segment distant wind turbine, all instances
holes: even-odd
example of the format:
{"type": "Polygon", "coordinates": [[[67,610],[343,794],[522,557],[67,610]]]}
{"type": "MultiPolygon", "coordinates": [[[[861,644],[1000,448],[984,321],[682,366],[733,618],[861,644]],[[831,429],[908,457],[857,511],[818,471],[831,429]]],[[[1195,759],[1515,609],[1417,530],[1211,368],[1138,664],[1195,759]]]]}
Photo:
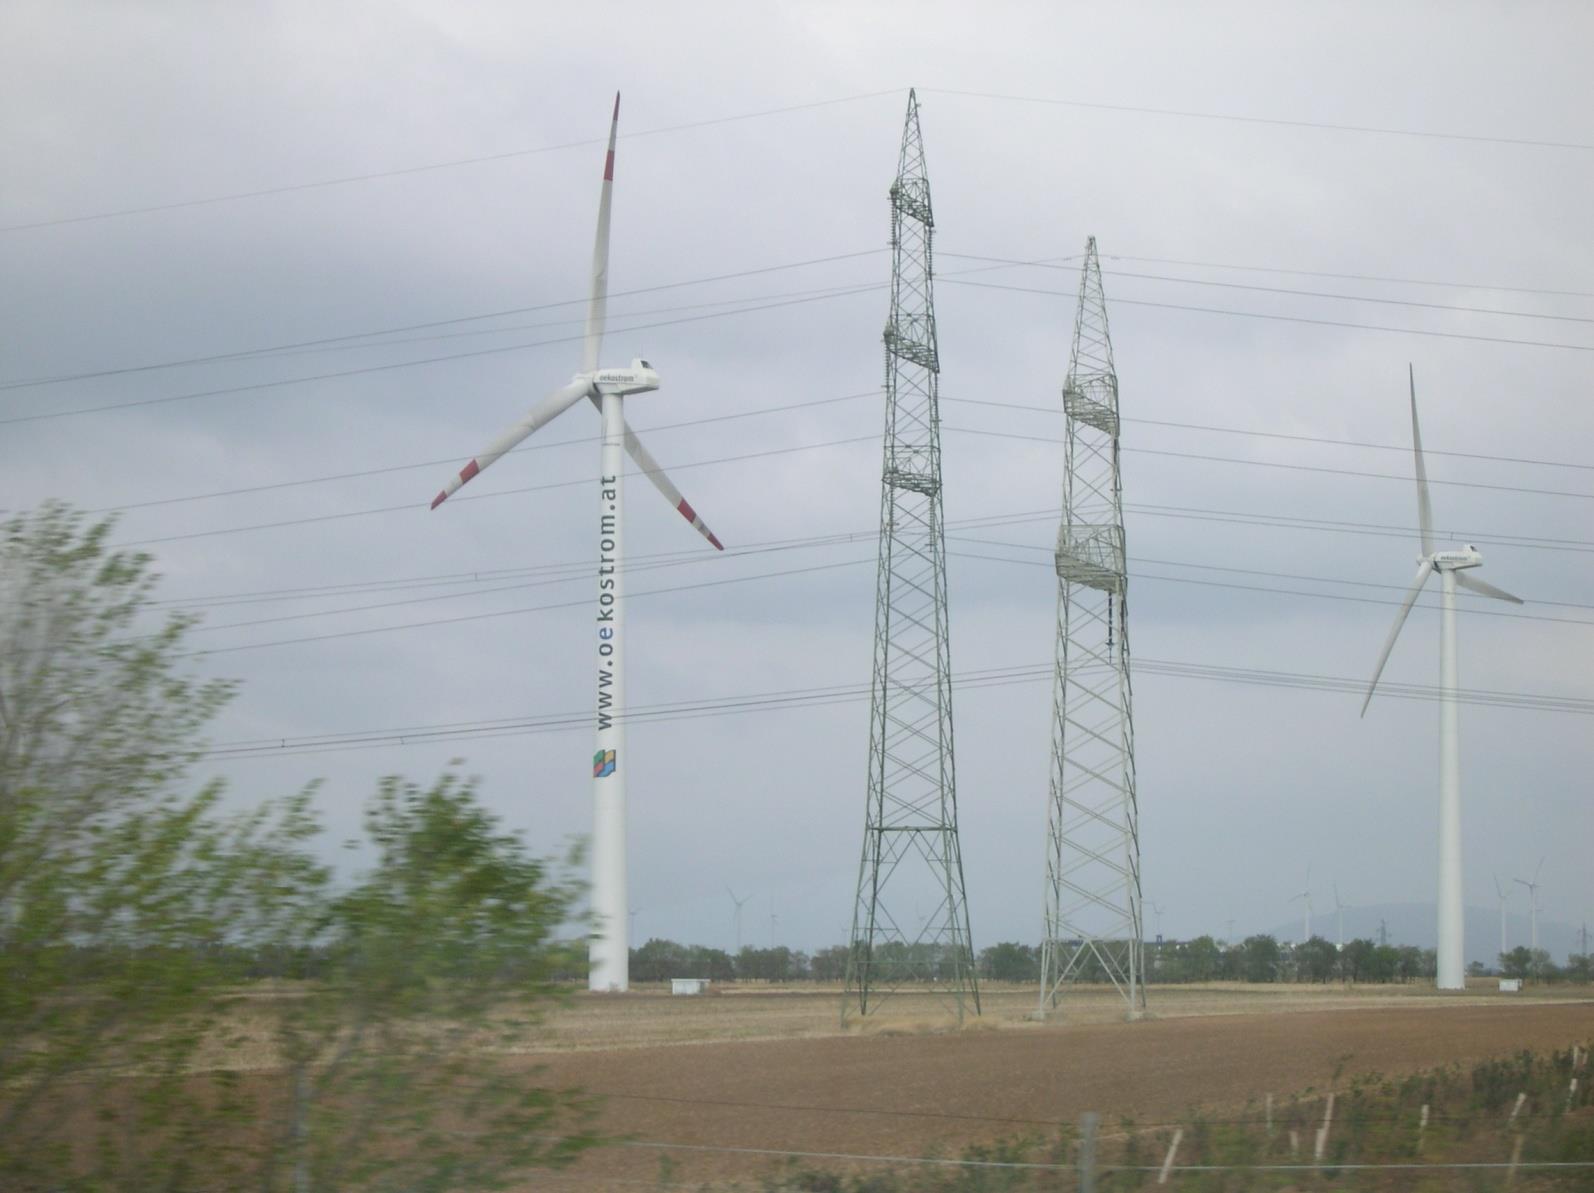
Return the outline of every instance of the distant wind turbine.
{"type": "Polygon", "coordinates": [[[1506,907],[1509,896],[1507,891],[1500,884],[1497,875],[1492,875],[1496,888],[1500,914],[1500,955],[1504,956],[1507,951],[1507,916],[1506,907]]]}
{"type": "Polygon", "coordinates": [[[727,884],[726,889],[734,905],[733,917],[735,926],[736,949],[738,956],[742,947],[742,907],[752,896],[737,897],[734,892],[727,884]]]}
{"type": "Polygon", "coordinates": [[[1541,856],[1541,860],[1534,872],[1534,878],[1531,882],[1518,878],[1513,881],[1524,886],[1529,889],[1530,899],[1531,947],[1535,954],[1539,948],[1539,938],[1537,926],[1537,913],[1539,909],[1537,894],[1540,884],[1538,880],[1545,859],[1541,856]]]}
{"type": "Polygon", "coordinates": [[[625,773],[630,760],[623,755],[625,642],[623,635],[623,466],[626,453],[679,513],[716,549],[724,549],[631,429],[624,415],[624,399],[659,389],[659,377],[647,360],[634,358],[626,368],[600,368],[599,360],[606,323],[610,220],[619,101],[616,94],[598,210],[581,372],[533,407],[452,477],[431,503],[433,509],[540,428],[586,398],[601,414],[601,446],[596,544],[599,561],[591,648],[596,678],[596,752],[593,757],[594,786],[591,900],[597,930],[590,949],[589,988],[595,991],[626,991],[629,983],[625,773]]]}
{"type": "Polygon", "coordinates": [[[1309,941],[1312,937],[1311,923],[1312,911],[1311,893],[1309,888],[1310,880],[1310,863],[1306,872],[1306,888],[1301,892],[1291,897],[1290,902],[1304,900],[1304,916],[1303,943],[1309,941]]]}
{"type": "Polygon", "coordinates": [[[1440,794],[1437,924],[1437,988],[1465,990],[1464,919],[1460,809],[1458,677],[1455,600],[1457,587],[1495,599],[1521,604],[1521,599],[1465,573],[1482,565],[1482,556],[1472,545],[1436,550],[1433,541],[1432,515],[1415,399],[1414,372],[1409,368],[1410,398],[1421,551],[1416,576],[1403,601],[1379,657],[1362,708],[1363,717],[1399,633],[1428,577],[1438,571],[1441,581],[1439,784],[1440,794]]]}
{"type": "Polygon", "coordinates": [[[1338,951],[1344,952],[1344,939],[1343,912],[1346,906],[1342,903],[1335,883],[1333,889],[1335,908],[1337,919],[1338,951]]]}

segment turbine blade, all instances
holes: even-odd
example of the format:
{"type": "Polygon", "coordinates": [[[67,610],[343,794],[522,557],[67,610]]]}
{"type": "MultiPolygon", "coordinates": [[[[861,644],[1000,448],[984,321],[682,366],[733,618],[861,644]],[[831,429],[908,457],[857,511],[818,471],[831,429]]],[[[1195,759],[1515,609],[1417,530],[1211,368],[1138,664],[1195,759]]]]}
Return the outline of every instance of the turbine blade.
{"type": "Polygon", "coordinates": [[[1422,553],[1425,557],[1433,553],[1431,505],[1421,444],[1414,385],[1414,369],[1409,365],[1410,395],[1416,480],[1418,493],[1419,529],[1422,553]]]}
{"type": "Polygon", "coordinates": [[[1388,636],[1384,644],[1367,691],[1361,711],[1364,716],[1379,678],[1391,652],[1396,639],[1424,583],[1433,570],[1432,562],[1425,557],[1419,567],[1413,583],[1408,591],[1388,636]]]}
{"type": "Polygon", "coordinates": [[[1458,571],[1455,575],[1457,584],[1462,588],[1480,595],[1517,604],[1524,604],[1523,600],[1503,590],[1471,576],[1465,571],[1458,571]]]}
{"type": "Polygon", "coordinates": [[[604,169],[593,255],[591,289],[585,329],[582,371],[590,373],[597,369],[606,322],[606,312],[611,205],[620,94],[616,93],[604,169]]]}
{"type": "Polygon", "coordinates": [[[577,402],[589,392],[590,383],[584,380],[571,382],[557,390],[531,409],[526,416],[507,429],[492,441],[485,450],[468,462],[432,501],[431,508],[435,509],[457,490],[531,434],[577,402]]]}
{"type": "Polygon", "coordinates": [[[625,446],[628,453],[659,491],[684,518],[718,550],[724,550],[723,545],[697,514],[644,446],[631,428],[625,424],[625,446]]]}

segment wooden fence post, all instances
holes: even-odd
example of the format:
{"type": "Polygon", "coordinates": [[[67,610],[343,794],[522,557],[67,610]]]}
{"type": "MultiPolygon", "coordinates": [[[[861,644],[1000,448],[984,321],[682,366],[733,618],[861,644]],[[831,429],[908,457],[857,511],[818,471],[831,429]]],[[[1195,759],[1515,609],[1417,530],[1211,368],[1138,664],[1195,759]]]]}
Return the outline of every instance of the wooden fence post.
{"type": "Polygon", "coordinates": [[[1182,1138],[1182,1128],[1176,1129],[1162,1165],[1157,1182],[1159,1185],[1166,1184],[1182,1138]]]}
{"type": "Polygon", "coordinates": [[[1314,1148],[1314,1162],[1321,1165],[1325,1154],[1327,1141],[1331,1125],[1335,1098],[1334,1092],[1330,1091],[1327,1095],[1323,1122],[1316,1134],[1314,1148]]]}
{"type": "Polygon", "coordinates": [[[1095,1193],[1096,1147],[1100,1116],[1094,1112],[1086,1112],[1080,1118],[1080,1138],[1078,1162],[1079,1188],[1080,1193],[1095,1193]]]}

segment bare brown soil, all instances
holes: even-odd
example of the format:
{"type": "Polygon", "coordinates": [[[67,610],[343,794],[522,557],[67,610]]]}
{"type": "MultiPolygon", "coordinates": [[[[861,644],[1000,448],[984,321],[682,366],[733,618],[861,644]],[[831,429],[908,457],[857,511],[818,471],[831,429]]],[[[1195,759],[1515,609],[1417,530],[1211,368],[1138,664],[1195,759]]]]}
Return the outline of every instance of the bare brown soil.
{"type": "MultiPolygon", "coordinates": [[[[586,1155],[573,1170],[545,1182],[569,1188],[631,1189],[656,1183],[666,1158],[674,1181],[755,1184],[781,1160],[767,1151],[884,1156],[955,1155],[967,1144],[1024,1134],[1044,1136],[1093,1109],[1110,1125],[1128,1117],[1140,1124],[1188,1121],[1197,1106],[1209,1115],[1277,1095],[1326,1089],[1336,1078],[1372,1072],[1392,1075],[1531,1049],[1559,1048],[1594,1037],[1594,1002],[1579,998],[1512,998],[1481,990],[1453,997],[1424,992],[1213,988],[1153,989],[1153,1019],[1126,1024],[1106,996],[1075,998],[1067,1022],[1027,1023],[1035,993],[987,991],[983,1021],[955,1030],[929,999],[900,999],[893,1017],[842,1034],[838,995],[744,994],[690,1000],[644,995],[581,999],[546,1026],[551,1049],[522,1058],[540,1085],[579,1086],[608,1099],[600,1129],[630,1141],[586,1155]]],[[[845,1160],[809,1160],[832,1171],[851,1167],[845,1160]]]]}

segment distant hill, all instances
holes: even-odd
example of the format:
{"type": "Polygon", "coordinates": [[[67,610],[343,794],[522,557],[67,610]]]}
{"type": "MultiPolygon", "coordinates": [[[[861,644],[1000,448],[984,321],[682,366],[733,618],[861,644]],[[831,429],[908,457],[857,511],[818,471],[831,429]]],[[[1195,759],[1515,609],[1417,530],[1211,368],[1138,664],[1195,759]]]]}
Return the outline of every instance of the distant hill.
{"type": "MultiPolygon", "coordinates": [[[[1344,939],[1366,938],[1377,941],[1380,919],[1386,923],[1389,943],[1431,948],[1436,946],[1436,912],[1433,903],[1392,903],[1344,908],[1344,939]]],[[[1499,952],[1500,924],[1498,907],[1467,907],[1465,911],[1465,950],[1467,962],[1479,961],[1493,967],[1499,952]]],[[[1569,954],[1580,950],[1579,926],[1540,919],[1539,927],[1540,947],[1546,949],[1557,964],[1564,964],[1569,954]]],[[[1512,949],[1530,944],[1530,921],[1527,915],[1507,914],[1507,946],[1512,949]]],[[[1332,941],[1337,939],[1336,917],[1330,904],[1328,912],[1314,907],[1312,933],[1332,941]]],[[[1298,942],[1303,930],[1302,918],[1297,917],[1263,930],[1281,941],[1298,942]]],[[[1594,924],[1589,929],[1594,938],[1594,924]]]]}

